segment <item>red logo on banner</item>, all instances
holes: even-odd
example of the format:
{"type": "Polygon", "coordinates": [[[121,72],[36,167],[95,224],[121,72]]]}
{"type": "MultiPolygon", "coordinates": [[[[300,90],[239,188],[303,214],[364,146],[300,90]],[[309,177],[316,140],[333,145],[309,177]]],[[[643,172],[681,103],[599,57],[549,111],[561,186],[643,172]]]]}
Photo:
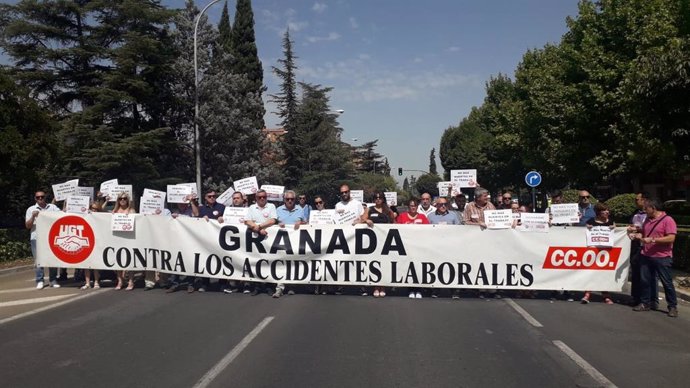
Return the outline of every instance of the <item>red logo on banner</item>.
{"type": "Polygon", "coordinates": [[[606,248],[584,247],[550,247],[548,251],[542,269],[594,270],[615,270],[621,253],[621,247],[606,248]]]}
{"type": "Polygon", "coordinates": [[[94,248],[95,239],[93,230],[89,224],[82,218],[77,216],[66,216],[57,220],[52,226],[49,233],[49,245],[54,255],[60,260],[66,263],[73,264],[77,264],[83,262],[90,255],[94,248]]]}

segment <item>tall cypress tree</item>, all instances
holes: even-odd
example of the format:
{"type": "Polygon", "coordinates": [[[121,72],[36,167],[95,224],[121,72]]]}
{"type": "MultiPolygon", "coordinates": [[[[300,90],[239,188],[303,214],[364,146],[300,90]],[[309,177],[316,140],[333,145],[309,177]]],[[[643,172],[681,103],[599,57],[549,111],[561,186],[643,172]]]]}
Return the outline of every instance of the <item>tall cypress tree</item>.
{"type": "MultiPolygon", "coordinates": [[[[263,70],[261,62],[259,59],[256,45],[254,27],[254,17],[251,4],[251,0],[238,0],[236,4],[236,12],[231,34],[233,65],[233,73],[240,75],[246,75],[250,82],[247,87],[246,92],[252,93],[261,98],[262,94],[266,89],[263,84],[263,70]]],[[[253,120],[254,126],[259,130],[265,126],[263,117],[265,113],[263,105],[254,109],[244,113],[253,120]]]]}
{"type": "Polygon", "coordinates": [[[293,43],[290,38],[289,29],[285,32],[282,42],[283,52],[284,57],[278,61],[280,67],[272,66],[273,73],[281,80],[280,91],[278,94],[270,95],[272,102],[276,103],[278,111],[276,112],[282,120],[281,125],[290,132],[292,120],[294,119],[298,103],[297,98],[296,72],[297,68],[295,61],[298,57],[294,55],[292,48],[293,43]]]}
{"type": "Polygon", "coordinates": [[[228,8],[228,3],[225,1],[220,20],[218,26],[218,31],[219,35],[218,39],[219,43],[227,53],[230,53],[232,49],[232,29],[230,23],[228,8]]]}
{"type": "Polygon", "coordinates": [[[436,163],[435,148],[431,148],[433,149],[430,151],[429,162],[429,173],[432,175],[438,175],[437,167],[436,163]]]}

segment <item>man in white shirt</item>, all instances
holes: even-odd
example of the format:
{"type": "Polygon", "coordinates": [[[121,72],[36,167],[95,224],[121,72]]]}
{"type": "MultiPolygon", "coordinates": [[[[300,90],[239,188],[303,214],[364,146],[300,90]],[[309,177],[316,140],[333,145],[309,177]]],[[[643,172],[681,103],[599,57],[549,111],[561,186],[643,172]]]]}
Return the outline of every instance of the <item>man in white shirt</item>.
{"type": "MultiPolygon", "coordinates": [[[[46,201],[46,194],[42,191],[37,191],[35,194],[36,203],[28,208],[25,215],[25,224],[26,228],[31,230],[30,241],[31,249],[34,259],[36,259],[36,238],[37,240],[36,226],[35,222],[40,213],[46,211],[61,211],[58,207],[53,204],[48,204],[46,201]]],[[[44,268],[37,265],[35,273],[36,277],[36,289],[44,289],[44,268]]],[[[57,268],[49,268],[49,278],[50,286],[54,288],[59,288],[60,286],[57,281],[57,268]]]]}
{"type": "Polygon", "coordinates": [[[418,208],[418,213],[422,213],[423,214],[428,218],[430,214],[436,212],[437,208],[432,205],[431,204],[431,199],[432,199],[431,195],[427,192],[426,192],[421,195],[420,205],[418,208]]]}
{"type": "Polygon", "coordinates": [[[362,203],[356,199],[352,199],[350,195],[350,189],[348,185],[342,185],[340,188],[340,195],[341,201],[336,204],[335,207],[336,212],[341,214],[347,211],[355,214],[357,218],[352,221],[352,225],[358,224],[362,221],[362,217],[364,213],[364,209],[362,203]]]}
{"type": "MultiPolygon", "coordinates": [[[[267,202],[267,194],[265,190],[260,190],[256,192],[256,203],[249,206],[247,218],[245,224],[249,229],[258,234],[264,236],[268,235],[266,229],[277,223],[277,213],[275,205],[267,202]]],[[[265,286],[265,283],[257,283],[257,287],[251,292],[252,296],[258,295],[265,286]]]]}

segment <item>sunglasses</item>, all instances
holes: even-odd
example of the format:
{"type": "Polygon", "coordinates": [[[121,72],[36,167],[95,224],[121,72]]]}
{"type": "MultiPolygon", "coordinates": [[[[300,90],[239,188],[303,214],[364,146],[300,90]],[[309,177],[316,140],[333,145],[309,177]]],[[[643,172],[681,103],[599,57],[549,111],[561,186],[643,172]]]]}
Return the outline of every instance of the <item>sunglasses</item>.
{"type": "Polygon", "coordinates": [[[340,193],[341,195],[346,194],[350,193],[348,192],[350,191],[341,191],[340,193]]]}
{"type": "Polygon", "coordinates": [[[509,197],[503,197],[503,200],[510,200],[513,198],[509,197]]]}
{"type": "Polygon", "coordinates": [[[589,196],[581,196],[578,198],[583,199],[588,199],[591,197],[589,196]]]}
{"type": "Polygon", "coordinates": [[[216,195],[206,195],[206,198],[216,198],[216,195]]]}
{"type": "Polygon", "coordinates": [[[306,197],[299,197],[299,200],[306,200],[306,197]]]}
{"type": "Polygon", "coordinates": [[[448,204],[444,202],[442,203],[437,203],[437,207],[446,207],[447,205],[448,204]]]}
{"type": "Polygon", "coordinates": [[[283,200],[288,201],[293,201],[296,199],[294,198],[286,198],[283,200]]]}
{"type": "Polygon", "coordinates": [[[35,196],[36,201],[37,200],[46,198],[44,197],[46,196],[35,196]]]}
{"type": "Polygon", "coordinates": [[[118,200],[122,201],[123,200],[128,201],[128,199],[126,198],[118,198],[118,200]]]}
{"type": "Polygon", "coordinates": [[[383,199],[383,197],[377,196],[375,197],[373,198],[375,199],[383,199]]]}
{"type": "Polygon", "coordinates": [[[318,205],[323,204],[323,201],[315,201],[315,204],[318,205]]]}
{"type": "Polygon", "coordinates": [[[256,196],[257,199],[265,199],[268,197],[264,195],[262,196],[256,196]]]}

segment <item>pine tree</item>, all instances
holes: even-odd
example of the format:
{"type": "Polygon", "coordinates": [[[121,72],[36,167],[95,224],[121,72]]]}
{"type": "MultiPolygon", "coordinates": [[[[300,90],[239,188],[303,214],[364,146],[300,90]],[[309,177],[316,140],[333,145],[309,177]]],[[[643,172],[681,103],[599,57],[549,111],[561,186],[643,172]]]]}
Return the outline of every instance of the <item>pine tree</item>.
{"type": "MultiPolygon", "coordinates": [[[[256,44],[254,28],[254,18],[251,4],[251,0],[238,0],[236,4],[236,12],[231,34],[232,58],[232,73],[240,75],[246,75],[249,82],[244,92],[254,94],[256,98],[261,99],[262,94],[266,89],[263,83],[263,70],[261,62],[259,59],[256,44]]],[[[263,104],[243,113],[252,119],[254,127],[260,129],[265,127],[264,119],[265,109],[263,104]]]]}
{"type": "Polygon", "coordinates": [[[232,30],[231,28],[227,1],[225,1],[220,20],[218,26],[218,33],[219,35],[218,40],[219,44],[223,47],[226,53],[230,53],[232,49],[232,30]]]}
{"type": "Polygon", "coordinates": [[[429,158],[429,174],[434,175],[438,175],[437,167],[436,163],[435,148],[432,148],[429,158]]]}
{"type": "Polygon", "coordinates": [[[289,132],[291,129],[291,122],[295,116],[298,102],[297,97],[296,73],[297,67],[295,61],[298,57],[294,55],[292,48],[293,43],[290,38],[289,29],[285,33],[282,41],[283,53],[284,57],[278,60],[280,67],[272,66],[273,73],[281,80],[280,91],[278,94],[270,95],[272,102],[276,103],[278,111],[276,112],[282,120],[280,124],[289,132]]]}
{"type": "Polygon", "coordinates": [[[408,177],[405,177],[404,181],[403,182],[403,190],[407,192],[409,192],[410,188],[410,186],[409,182],[408,177]]]}

